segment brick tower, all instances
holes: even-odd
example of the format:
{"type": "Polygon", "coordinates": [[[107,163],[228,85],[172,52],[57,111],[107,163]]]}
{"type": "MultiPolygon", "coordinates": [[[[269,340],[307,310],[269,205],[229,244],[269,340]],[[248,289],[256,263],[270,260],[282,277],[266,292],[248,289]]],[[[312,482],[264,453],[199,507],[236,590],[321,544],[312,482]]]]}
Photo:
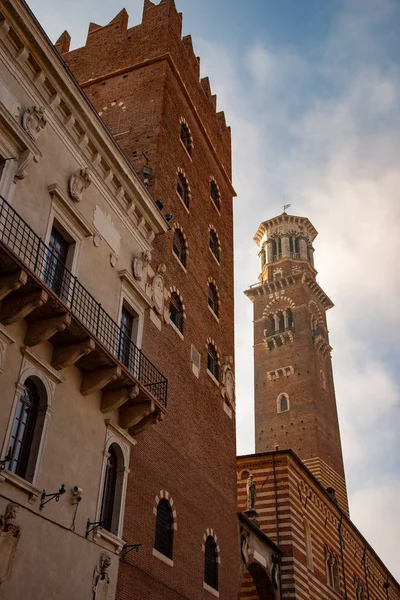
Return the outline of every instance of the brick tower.
{"type": "Polygon", "coordinates": [[[231,137],[222,112],[216,112],[216,98],[211,91],[208,78],[199,79],[200,64],[194,53],[190,36],[181,37],[182,17],[171,0],[163,0],[157,5],[145,0],[141,24],[128,29],[128,15],[124,9],[106,26],[90,23],[86,46],[69,52],[69,35],[65,32],[55,45],[115,139],[139,174],[170,225],[170,232],[154,239],[154,250],[148,270],[150,285],[158,278],[164,281],[164,292],[154,306],[145,310],[142,347],[146,354],[168,378],[168,412],[162,423],[139,434],[131,462],[125,513],[124,538],[127,544],[142,543],[140,553],[131,553],[121,563],[117,598],[163,599],[196,598],[214,594],[227,599],[236,597],[238,581],[231,573],[238,573],[239,565],[236,511],[235,424],[232,364],[234,351],[233,318],[233,238],[231,166],[231,137]],[[174,518],[173,553],[158,551],[154,546],[156,516],[160,500],[168,500],[174,518]],[[204,581],[204,559],[209,537],[214,541],[218,567],[218,585],[204,581]]]}
{"type": "Polygon", "coordinates": [[[260,283],[245,292],[254,304],[255,426],[256,453],[292,449],[326,488],[331,488],[341,506],[348,512],[348,505],[337,412],[334,388],[326,312],[333,304],[316,281],[317,272],[314,267],[312,243],[318,233],[307,218],[284,214],[262,223],[254,238],[260,249],[261,266],[260,283]]]}

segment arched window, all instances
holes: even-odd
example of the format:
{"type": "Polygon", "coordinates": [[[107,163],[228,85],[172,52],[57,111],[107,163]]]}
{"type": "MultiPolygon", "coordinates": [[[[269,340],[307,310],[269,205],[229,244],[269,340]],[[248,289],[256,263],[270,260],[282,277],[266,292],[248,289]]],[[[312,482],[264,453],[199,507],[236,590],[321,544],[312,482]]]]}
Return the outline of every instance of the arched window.
{"type": "Polygon", "coordinates": [[[217,290],[215,285],[211,282],[209,283],[208,292],[208,304],[209,306],[216,316],[218,316],[219,312],[219,302],[217,290]]]}
{"type": "Polygon", "coordinates": [[[204,575],[204,583],[216,590],[218,590],[218,559],[217,546],[215,541],[212,536],[208,536],[205,543],[204,575]]]}
{"type": "Polygon", "coordinates": [[[109,455],[107,461],[105,473],[100,521],[102,522],[102,527],[107,530],[113,533],[117,533],[116,528],[118,531],[118,523],[115,529],[115,522],[113,523],[117,479],[118,467],[118,463],[117,454],[113,446],[110,446],[109,451],[109,455]]]}
{"type": "Polygon", "coordinates": [[[38,419],[38,413],[40,402],[40,396],[38,387],[31,377],[24,382],[24,388],[19,398],[10,440],[9,455],[11,458],[7,465],[8,469],[20,477],[28,481],[32,481],[34,472],[40,439],[40,435],[38,419]]]}
{"type": "Polygon", "coordinates": [[[275,332],[275,321],[273,313],[267,316],[267,335],[273,335],[275,332]]]}
{"type": "Polygon", "coordinates": [[[287,394],[283,393],[278,396],[277,403],[277,409],[279,413],[281,412],[285,412],[289,410],[289,398],[287,394]]]}
{"type": "Polygon", "coordinates": [[[313,568],[312,542],[311,537],[311,533],[309,524],[308,520],[305,518],[303,519],[304,535],[305,541],[306,559],[307,567],[312,570],[313,568]]]}
{"type": "Polygon", "coordinates": [[[321,368],[320,373],[320,382],[321,386],[325,391],[326,389],[326,377],[324,372],[321,368]]]}
{"type": "Polygon", "coordinates": [[[328,586],[338,592],[340,592],[340,578],[339,574],[338,561],[336,555],[325,547],[325,560],[327,583],[328,586]]]}
{"type": "Polygon", "coordinates": [[[182,233],[179,229],[174,230],[173,243],[173,251],[177,258],[178,258],[182,265],[186,267],[186,243],[184,237],[182,233]]]}
{"type": "Polygon", "coordinates": [[[209,247],[211,251],[219,263],[220,259],[220,249],[219,244],[218,237],[214,229],[210,229],[209,240],[209,247]]]}
{"type": "Polygon", "coordinates": [[[180,172],[178,173],[177,184],[177,192],[179,196],[187,208],[189,208],[189,188],[188,183],[184,175],[180,172]]]}
{"type": "Polygon", "coordinates": [[[287,317],[288,329],[293,331],[294,330],[294,326],[293,317],[291,309],[287,309],[286,311],[287,313],[287,317]]]}
{"type": "Polygon", "coordinates": [[[171,506],[168,500],[163,497],[159,502],[157,507],[156,526],[154,548],[159,552],[172,560],[173,540],[173,518],[171,506]]]}
{"type": "Polygon", "coordinates": [[[177,293],[173,292],[170,299],[170,320],[180,332],[183,332],[183,309],[182,302],[177,293]]]}
{"type": "Polygon", "coordinates": [[[213,344],[209,343],[208,345],[207,366],[208,371],[218,380],[219,378],[219,366],[218,355],[216,350],[213,344]]]}
{"type": "Polygon", "coordinates": [[[220,210],[220,196],[217,184],[214,180],[211,180],[210,187],[210,195],[213,202],[218,210],[220,210]]]}
{"type": "Polygon", "coordinates": [[[184,122],[181,123],[180,138],[183,144],[189,155],[193,154],[192,153],[192,140],[188,125],[184,122]]]}
{"type": "Polygon", "coordinates": [[[281,259],[282,257],[282,247],[281,238],[274,238],[272,244],[273,261],[277,261],[281,259]]]}
{"type": "Polygon", "coordinates": [[[295,258],[300,258],[300,246],[299,239],[296,237],[294,241],[294,246],[295,258]]]}

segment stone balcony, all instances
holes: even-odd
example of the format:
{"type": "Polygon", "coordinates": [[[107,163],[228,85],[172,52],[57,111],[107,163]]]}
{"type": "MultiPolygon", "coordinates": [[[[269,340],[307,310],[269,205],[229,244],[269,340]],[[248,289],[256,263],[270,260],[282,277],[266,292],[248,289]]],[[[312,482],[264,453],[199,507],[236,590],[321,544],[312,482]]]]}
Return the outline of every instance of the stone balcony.
{"type": "Polygon", "coordinates": [[[24,341],[25,346],[33,347],[47,340],[53,345],[52,365],[57,371],[74,364],[83,374],[80,391],[83,396],[102,390],[101,410],[105,413],[117,409],[119,414],[119,425],[134,435],[162,419],[166,411],[168,381],[136,345],[126,337],[117,323],[110,317],[93,297],[57,258],[29,226],[4,199],[0,196],[0,324],[9,325],[23,319],[28,323],[24,341]]]}

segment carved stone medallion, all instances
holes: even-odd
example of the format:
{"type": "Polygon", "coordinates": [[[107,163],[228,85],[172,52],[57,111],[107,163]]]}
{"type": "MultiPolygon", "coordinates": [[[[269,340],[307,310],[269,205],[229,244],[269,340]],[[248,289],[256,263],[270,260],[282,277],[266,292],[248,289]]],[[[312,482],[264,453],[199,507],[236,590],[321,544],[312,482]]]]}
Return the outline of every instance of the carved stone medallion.
{"type": "Polygon", "coordinates": [[[232,356],[225,357],[225,362],[221,369],[222,373],[221,382],[221,394],[225,401],[233,408],[235,407],[235,382],[234,375],[232,369],[233,360],[232,356]]]}
{"type": "Polygon", "coordinates": [[[145,275],[146,270],[148,265],[151,260],[151,255],[149,251],[144,251],[134,258],[132,262],[132,269],[134,277],[138,280],[142,280],[145,275]]]}
{"type": "Polygon", "coordinates": [[[0,517],[0,584],[7,578],[11,571],[15,554],[20,536],[20,528],[16,521],[19,506],[9,502],[4,515],[0,517]]]}
{"type": "Polygon", "coordinates": [[[163,275],[166,271],[166,266],[163,264],[159,264],[156,275],[154,276],[152,288],[152,293],[155,311],[160,315],[164,314],[163,313],[164,305],[164,280],[163,275]]]}
{"type": "Polygon", "coordinates": [[[92,179],[91,172],[89,168],[82,168],[74,173],[71,177],[69,183],[69,192],[70,196],[74,201],[79,202],[82,198],[84,191],[88,188],[91,183],[92,179]]]}
{"type": "Polygon", "coordinates": [[[45,112],[45,108],[42,106],[32,106],[25,111],[22,117],[22,125],[25,130],[28,134],[33,140],[37,140],[41,130],[46,126],[47,120],[45,112]]]}

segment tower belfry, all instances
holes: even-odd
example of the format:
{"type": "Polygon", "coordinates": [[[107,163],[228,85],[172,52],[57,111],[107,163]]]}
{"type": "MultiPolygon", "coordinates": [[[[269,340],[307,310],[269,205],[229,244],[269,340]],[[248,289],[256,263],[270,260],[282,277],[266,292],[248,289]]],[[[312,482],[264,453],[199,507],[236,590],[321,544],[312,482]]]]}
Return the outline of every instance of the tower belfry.
{"type": "Polygon", "coordinates": [[[307,218],[289,215],[285,213],[260,224],[254,239],[258,246],[261,265],[258,284],[245,292],[254,304],[255,429],[256,453],[292,449],[323,485],[334,490],[335,497],[344,510],[348,511],[348,504],[331,361],[331,352],[325,312],[334,305],[316,281],[313,242],[318,232],[307,218]]]}

